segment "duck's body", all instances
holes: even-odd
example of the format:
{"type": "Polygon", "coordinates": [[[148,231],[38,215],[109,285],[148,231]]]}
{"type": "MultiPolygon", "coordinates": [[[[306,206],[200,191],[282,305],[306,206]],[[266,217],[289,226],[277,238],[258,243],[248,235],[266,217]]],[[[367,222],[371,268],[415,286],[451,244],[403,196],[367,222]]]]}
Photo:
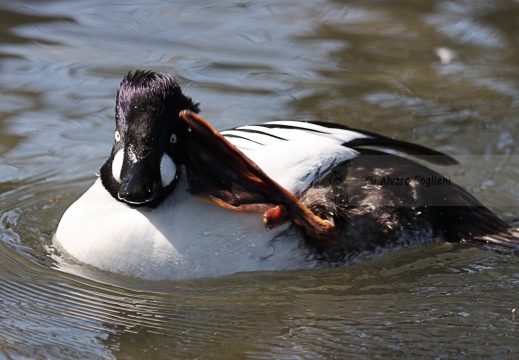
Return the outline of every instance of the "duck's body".
{"type": "MultiPolygon", "coordinates": [[[[309,253],[299,233],[288,231],[286,225],[267,232],[258,214],[236,213],[190,195],[185,177],[181,177],[174,191],[155,207],[133,207],[123,202],[115,200],[99,178],[90,189],[67,210],[60,222],[54,241],[56,248],[82,262],[104,270],[135,277],[154,279],[183,279],[197,277],[221,276],[243,271],[273,270],[315,267],[319,262],[309,260],[309,253]]],[[[323,127],[306,123],[274,122],[260,126],[247,126],[222,133],[276,181],[292,192],[300,193],[329,173],[332,168],[358,155],[357,151],[340,145],[345,141],[365,136],[353,131],[323,127]],[[299,128],[271,128],[275,125],[284,126],[300,124],[299,128]],[[327,132],[328,137],[314,131],[318,128],[327,132]]]]}
{"type": "Polygon", "coordinates": [[[296,196],[315,214],[334,223],[340,232],[340,240],[331,247],[312,240],[311,233],[290,223],[267,231],[257,214],[238,213],[201,200],[191,194],[209,194],[234,206],[251,203],[259,198],[250,192],[257,185],[239,182],[242,175],[231,172],[225,165],[225,153],[216,156],[218,163],[209,161],[214,154],[204,153],[205,143],[197,143],[195,161],[186,152],[185,138],[192,135],[190,126],[171,125],[168,118],[178,119],[179,111],[185,109],[198,110],[197,105],[183,95],[172,78],[151,73],[137,72],[127,76],[121,85],[116,106],[117,130],[112,154],[101,170],[101,175],[91,188],[66,211],[57,229],[53,244],[65,255],[100,269],[129,276],[158,280],[172,280],[227,275],[241,271],[274,270],[317,267],[325,263],[343,264],[371,256],[381,249],[388,249],[439,240],[476,243],[491,243],[503,250],[516,248],[518,239],[508,231],[508,226],[462,189],[449,181],[440,183],[441,175],[411,160],[373,150],[363,149],[364,145],[388,147],[428,158],[435,163],[454,164],[448,156],[419,146],[338,125],[281,121],[223,131],[222,135],[262,169],[270,178],[296,196]],[[186,175],[181,173],[184,163],[191,172],[186,175]],[[421,183],[422,179],[436,181],[434,185],[421,183]],[[165,89],[168,96],[156,96],[165,89]],[[201,176],[207,168],[208,180],[201,176]],[[227,177],[218,177],[221,170],[227,177]]]}

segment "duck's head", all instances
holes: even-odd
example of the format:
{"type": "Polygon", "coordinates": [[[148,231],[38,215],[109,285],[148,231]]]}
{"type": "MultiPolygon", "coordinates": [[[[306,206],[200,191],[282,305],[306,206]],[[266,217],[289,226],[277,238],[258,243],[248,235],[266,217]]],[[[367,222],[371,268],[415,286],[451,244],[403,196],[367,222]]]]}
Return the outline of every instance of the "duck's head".
{"type": "Polygon", "coordinates": [[[199,111],[197,104],[183,94],[178,84],[170,75],[163,75],[148,71],[136,71],[127,75],[122,81],[118,90],[115,111],[116,126],[114,143],[110,156],[100,170],[102,184],[115,199],[134,206],[153,205],[158,203],[174,190],[180,175],[182,160],[182,151],[178,151],[181,141],[178,118],[181,110],[199,111]]]}
{"type": "Polygon", "coordinates": [[[122,81],[117,94],[115,139],[111,154],[101,169],[101,180],[103,185],[114,198],[131,206],[155,206],[172,192],[179,180],[182,166],[186,168],[189,192],[224,207],[240,211],[264,212],[264,222],[269,229],[291,220],[306,228],[311,235],[325,243],[336,243],[337,233],[333,224],[316,216],[291,193],[272,180],[254,163],[197,114],[199,106],[183,94],[179,86],[170,75],[162,75],[148,71],[137,71],[127,75],[122,81]]]}

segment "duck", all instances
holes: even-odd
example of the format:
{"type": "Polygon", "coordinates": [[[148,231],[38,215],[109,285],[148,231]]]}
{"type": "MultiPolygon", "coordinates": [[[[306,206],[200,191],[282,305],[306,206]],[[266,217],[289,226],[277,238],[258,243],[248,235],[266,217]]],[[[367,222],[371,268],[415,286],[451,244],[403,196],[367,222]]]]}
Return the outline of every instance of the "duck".
{"type": "Polygon", "coordinates": [[[226,276],[240,272],[306,269],[346,265],[410,246],[440,241],[469,244],[504,253],[519,254],[519,234],[466,191],[423,163],[450,166],[458,164],[454,158],[427,147],[334,123],[279,120],[256,125],[245,125],[219,132],[199,115],[200,105],[184,94],[173,76],[148,70],[138,70],[125,75],[116,94],[114,143],[92,186],[64,212],[53,238],[53,245],[63,262],[73,262],[114,274],[150,280],[180,280],[226,276]]]}

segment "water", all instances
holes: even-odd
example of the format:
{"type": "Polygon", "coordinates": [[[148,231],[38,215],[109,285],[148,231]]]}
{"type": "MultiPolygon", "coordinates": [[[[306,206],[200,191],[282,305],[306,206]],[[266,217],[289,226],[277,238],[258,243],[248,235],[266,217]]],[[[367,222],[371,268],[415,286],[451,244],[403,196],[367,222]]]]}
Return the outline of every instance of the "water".
{"type": "Polygon", "coordinates": [[[89,269],[91,276],[59,271],[48,253],[53,232],[64,209],[87,188],[112,146],[114,93],[123,75],[133,69],[150,69],[174,73],[189,96],[202,103],[202,114],[219,129],[279,119],[334,121],[422,144],[456,155],[462,164],[458,168],[441,169],[509,222],[519,217],[518,159],[519,51],[519,4],[512,1],[399,1],[343,2],[339,1],[231,2],[126,2],[38,1],[25,0],[0,5],[0,358],[273,358],[284,359],[422,357],[514,357],[518,352],[519,259],[444,243],[417,247],[349,267],[320,270],[238,274],[230,277],[174,283],[157,283],[123,278],[89,269]]]}

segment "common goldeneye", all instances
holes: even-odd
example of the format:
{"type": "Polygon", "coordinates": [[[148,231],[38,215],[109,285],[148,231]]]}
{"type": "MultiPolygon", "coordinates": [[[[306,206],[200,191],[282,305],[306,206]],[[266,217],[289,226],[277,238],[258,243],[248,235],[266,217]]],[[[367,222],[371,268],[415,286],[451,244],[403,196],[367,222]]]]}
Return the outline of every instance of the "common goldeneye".
{"type": "Polygon", "coordinates": [[[510,227],[464,190],[436,172],[407,158],[374,149],[378,147],[403,152],[440,165],[456,165],[454,158],[422,146],[331,123],[286,121],[273,121],[259,125],[242,126],[219,133],[198,115],[199,105],[183,94],[173,77],[149,71],[136,71],[127,75],[121,83],[117,95],[115,113],[116,126],[112,151],[91,188],[67,209],[60,222],[53,240],[55,247],[65,256],[100,269],[128,276],[157,280],[176,280],[227,275],[242,271],[275,270],[319,267],[331,264],[345,265],[392,249],[439,240],[477,244],[502,251],[516,251],[519,240],[510,227]]]}

